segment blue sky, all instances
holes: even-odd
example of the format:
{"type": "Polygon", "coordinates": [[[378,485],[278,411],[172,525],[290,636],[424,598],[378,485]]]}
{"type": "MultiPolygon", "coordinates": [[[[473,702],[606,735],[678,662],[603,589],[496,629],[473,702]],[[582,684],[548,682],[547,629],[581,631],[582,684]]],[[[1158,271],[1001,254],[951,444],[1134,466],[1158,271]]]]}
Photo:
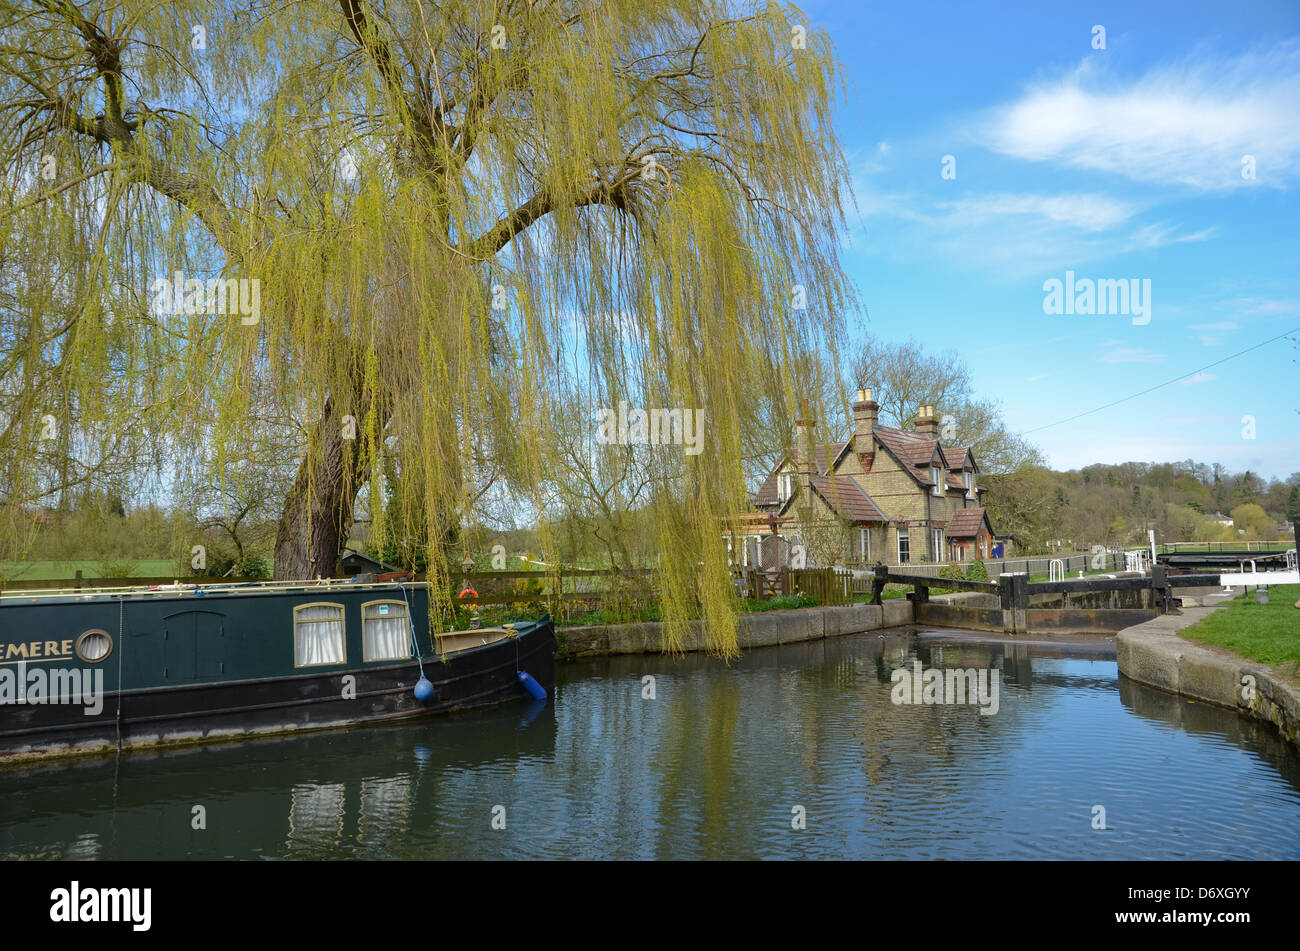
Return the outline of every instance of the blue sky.
{"type": "Polygon", "coordinates": [[[1300,2],[1256,3],[936,3],[804,5],[810,23],[829,31],[851,83],[837,126],[852,169],[857,205],[843,259],[871,316],[863,328],[887,339],[917,338],[936,348],[957,350],[971,366],[978,395],[1001,401],[1009,427],[1028,434],[1058,470],[1097,462],[1199,460],[1281,477],[1300,470],[1300,350],[1285,338],[1144,396],[1063,425],[1049,425],[1215,362],[1300,325],[1300,2]],[[1122,315],[1045,314],[1045,280],[1149,279],[1150,322],[1122,315]],[[1094,49],[1094,26],[1105,27],[1105,49],[1094,49]],[[1254,179],[1243,177],[1244,157],[1253,156],[1254,179]],[[943,178],[945,155],[956,175],[943,178]]]}

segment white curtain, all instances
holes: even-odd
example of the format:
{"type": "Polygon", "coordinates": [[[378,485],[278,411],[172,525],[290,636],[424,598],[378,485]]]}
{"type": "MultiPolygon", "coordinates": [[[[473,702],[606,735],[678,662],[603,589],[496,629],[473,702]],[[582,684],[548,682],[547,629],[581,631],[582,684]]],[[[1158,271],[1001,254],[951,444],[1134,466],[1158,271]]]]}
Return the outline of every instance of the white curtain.
{"type": "Polygon", "coordinates": [[[366,605],[363,623],[364,641],[364,659],[368,661],[408,659],[411,655],[409,623],[405,604],[388,603],[366,605]]]}
{"type": "Polygon", "coordinates": [[[112,643],[111,639],[107,634],[97,631],[93,631],[84,636],[80,643],[82,657],[87,661],[92,662],[100,660],[108,654],[112,643]]]}
{"type": "Polygon", "coordinates": [[[295,636],[296,665],[301,666],[323,665],[344,663],[345,656],[343,610],[341,605],[313,605],[298,609],[296,613],[295,636]]]}

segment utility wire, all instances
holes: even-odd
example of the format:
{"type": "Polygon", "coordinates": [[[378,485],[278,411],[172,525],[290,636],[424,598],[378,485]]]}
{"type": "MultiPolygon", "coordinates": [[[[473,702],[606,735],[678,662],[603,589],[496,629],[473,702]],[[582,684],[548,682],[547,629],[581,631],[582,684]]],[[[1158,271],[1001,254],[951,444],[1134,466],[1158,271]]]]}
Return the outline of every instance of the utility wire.
{"type": "Polygon", "coordinates": [[[1246,354],[1278,340],[1300,332],[1299,326],[1264,341],[1207,365],[1138,392],[1095,408],[1058,421],[1022,431],[1021,435],[1026,435],[1076,420],[1096,413],[1147,394],[1246,354]]]}

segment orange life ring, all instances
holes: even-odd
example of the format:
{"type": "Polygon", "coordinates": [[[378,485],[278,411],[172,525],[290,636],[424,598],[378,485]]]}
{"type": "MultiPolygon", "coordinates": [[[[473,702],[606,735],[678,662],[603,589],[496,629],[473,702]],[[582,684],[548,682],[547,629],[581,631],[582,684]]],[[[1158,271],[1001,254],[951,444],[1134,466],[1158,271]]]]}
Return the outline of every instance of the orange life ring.
{"type": "MultiPolygon", "coordinates": [[[[467,596],[471,596],[476,599],[479,597],[478,592],[471,587],[467,585],[460,593],[458,597],[464,600],[467,596]]],[[[472,606],[476,606],[474,601],[469,602],[472,606]]]]}

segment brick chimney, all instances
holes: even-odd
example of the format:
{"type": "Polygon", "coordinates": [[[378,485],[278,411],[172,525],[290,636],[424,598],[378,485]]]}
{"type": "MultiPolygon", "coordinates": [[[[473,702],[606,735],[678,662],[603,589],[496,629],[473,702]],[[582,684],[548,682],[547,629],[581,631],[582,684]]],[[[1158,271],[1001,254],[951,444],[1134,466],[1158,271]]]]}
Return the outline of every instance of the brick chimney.
{"type": "Polygon", "coordinates": [[[915,422],[915,432],[933,438],[937,438],[939,419],[933,405],[923,405],[920,409],[915,422]]]}
{"type": "Polygon", "coordinates": [[[806,397],[803,401],[803,413],[795,422],[795,442],[794,451],[795,461],[799,474],[799,483],[803,496],[803,503],[806,504],[811,492],[810,484],[814,471],[812,439],[812,431],[814,424],[809,401],[806,397]]]}
{"type": "Polygon", "coordinates": [[[869,472],[873,460],[874,450],[872,431],[878,421],[878,405],[873,398],[872,389],[857,389],[856,399],[852,407],[855,425],[854,438],[854,450],[865,470],[869,472]]]}

